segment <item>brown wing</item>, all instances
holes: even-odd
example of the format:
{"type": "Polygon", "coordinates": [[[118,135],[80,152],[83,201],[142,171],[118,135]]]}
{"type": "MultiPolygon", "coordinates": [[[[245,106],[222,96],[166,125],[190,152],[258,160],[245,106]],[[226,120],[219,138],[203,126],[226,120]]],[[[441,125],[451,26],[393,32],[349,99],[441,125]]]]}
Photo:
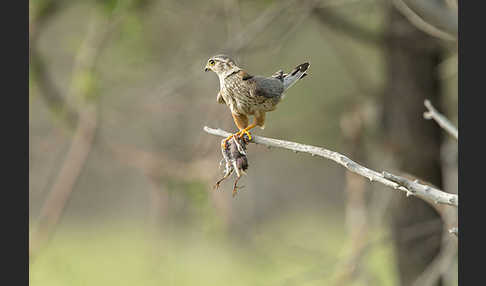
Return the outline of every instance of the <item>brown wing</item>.
{"type": "Polygon", "coordinates": [[[238,74],[241,78],[241,79],[245,81],[250,79],[254,77],[253,76],[249,74],[245,71],[244,70],[240,70],[238,73],[238,74]]]}

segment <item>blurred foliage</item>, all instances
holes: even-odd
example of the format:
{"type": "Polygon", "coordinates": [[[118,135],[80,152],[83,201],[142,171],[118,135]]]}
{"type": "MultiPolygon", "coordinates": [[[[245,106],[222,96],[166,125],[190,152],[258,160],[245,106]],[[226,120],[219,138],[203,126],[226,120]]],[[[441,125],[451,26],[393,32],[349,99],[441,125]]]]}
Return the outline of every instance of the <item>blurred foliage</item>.
{"type": "Polygon", "coordinates": [[[93,72],[89,70],[81,70],[73,79],[73,88],[77,90],[79,94],[84,95],[83,98],[87,101],[92,101],[96,100],[99,94],[98,91],[98,86],[97,79],[93,72]]]}
{"type": "MultiPolygon", "coordinates": [[[[274,221],[270,221],[260,225],[254,235],[248,238],[253,242],[250,246],[227,236],[221,236],[197,226],[190,228],[171,226],[160,233],[149,232],[139,223],[123,223],[106,221],[93,227],[88,225],[81,228],[66,225],[60,228],[53,239],[48,250],[30,266],[31,275],[30,279],[31,285],[139,285],[282,285],[319,285],[332,283],[332,273],[337,262],[342,253],[344,231],[338,221],[324,217],[319,214],[290,213],[274,221]]],[[[372,285],[395,285],[392,250],[389,243],[375,245],[365,259],[364,264],[370,271],[372,285]]],[[[367,285],[358,283],[352,285],[367,285]]]]}

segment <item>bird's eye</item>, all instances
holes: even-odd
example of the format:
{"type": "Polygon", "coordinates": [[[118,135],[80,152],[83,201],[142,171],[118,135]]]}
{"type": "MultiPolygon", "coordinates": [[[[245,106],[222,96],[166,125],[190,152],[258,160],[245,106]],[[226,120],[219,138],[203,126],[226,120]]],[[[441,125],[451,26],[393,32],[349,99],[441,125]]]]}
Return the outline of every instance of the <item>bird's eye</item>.
{"type": "Polygon", "coordinates": [[[209,63],[211,66],[214,66],[215,62],[214,60],[210,60],[209,63]]]}

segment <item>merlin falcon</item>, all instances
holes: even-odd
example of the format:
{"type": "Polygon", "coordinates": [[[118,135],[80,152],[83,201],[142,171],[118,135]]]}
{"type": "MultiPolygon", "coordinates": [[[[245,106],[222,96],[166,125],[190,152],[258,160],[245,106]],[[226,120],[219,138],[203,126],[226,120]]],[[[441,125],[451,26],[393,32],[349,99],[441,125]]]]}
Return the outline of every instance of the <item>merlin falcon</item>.
{"type": "Polygon", "coordinates": [[[220,81],[220,90],[217,95],[217,102],[225,104],[230,108],[232,116],[236,125],[240,131],[227,137],[222,144],[225,149],[226,142],[234,136],[238,136],[241,138],[245,133],[251,141],[251,137],[249,130],[257,126],[264,128],[265,118],[265,113],[276,109],[277,105],[281,100],[284,92],[299,80],[306,76],[306,72],[310,65],[308,62],[299,65],[286,75],[281,69],[269,77],[251,75],[243,69],[238,66],[233,59],[225,55],[217,55],[208,59],[204,71],[214,71],[218,76],[220,81]],[[250,125],[248,116],[254,115],[254,122],[250,125]]]}

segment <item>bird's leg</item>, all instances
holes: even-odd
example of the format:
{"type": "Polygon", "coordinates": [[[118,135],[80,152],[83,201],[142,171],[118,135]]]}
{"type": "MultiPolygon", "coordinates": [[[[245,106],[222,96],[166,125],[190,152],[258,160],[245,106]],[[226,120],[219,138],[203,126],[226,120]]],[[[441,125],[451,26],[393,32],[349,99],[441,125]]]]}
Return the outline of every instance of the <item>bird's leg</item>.
{"type": "Polygon", "coordinates": [[[233,198],[237,195],[238,189],[244,188],[242,187],[237,186],[238,181],[240,180],[241,176],[239,178],[238,176],[234,183],[232,192],[232,196],[233,198]]]}
{"type": "Polygon", "coordinates": [[[248,118],[246,115],[242,114],[237,114],[232,112],[232,116],[234,120],[235,124],[236,124],[240,131],[238,132],[229,136],[222,141],[222,145],[221,145],[223,149],[226,149],[226,143],[235,135],[239,134],[239,132],[248,126],[248,118]]]}
{"type": "Polygon", "coordinates": [[[234,135],[238,135],[241,139],[245,133],[248,136],[249,140],[252,140],[252,138],[249,131],[250,130],[257,126],[259,126],[263,128],[265,120],[265,112],[263,112],[259,111],[254,114],[255,118],[254,122],[250,125],[243,128],[240,128],[240,131],[234,135]]]}

